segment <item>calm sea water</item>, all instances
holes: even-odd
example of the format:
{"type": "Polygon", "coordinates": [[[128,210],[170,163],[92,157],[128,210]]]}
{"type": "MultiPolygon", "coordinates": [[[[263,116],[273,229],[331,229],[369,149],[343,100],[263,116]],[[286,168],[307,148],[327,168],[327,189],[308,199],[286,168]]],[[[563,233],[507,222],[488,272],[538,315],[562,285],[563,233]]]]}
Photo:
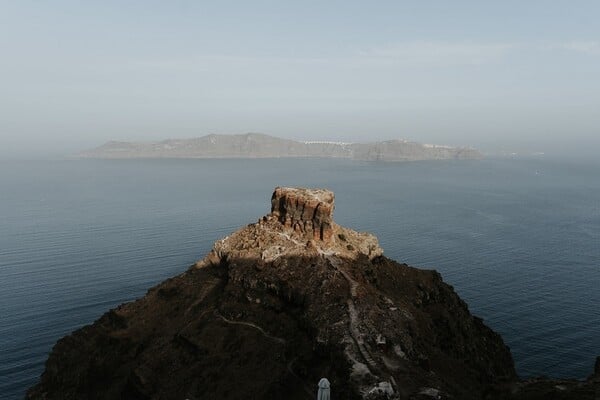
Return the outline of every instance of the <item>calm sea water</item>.
{"type": "Polygon", "coordinates": [[[600,165],[539,160],[498,160],[383,164],[338,160],[164,160],[0,162],[0,398],[21,398],[42,372],[45,359],[57,339],[94,320],[111,307],[142,296],[149,287],[184,270],[208,251],[214,241],[269,212],[270,193],[276,185],[326,187],[336,191],[335,220],[342,225],[377,234],[387,256],[414,266],[437,269],[488,325],[502,334],[512,351],[521,376],[545,375],[582,378],[591,373],[596,355],[600,355],[600,178],[600,165]]]}

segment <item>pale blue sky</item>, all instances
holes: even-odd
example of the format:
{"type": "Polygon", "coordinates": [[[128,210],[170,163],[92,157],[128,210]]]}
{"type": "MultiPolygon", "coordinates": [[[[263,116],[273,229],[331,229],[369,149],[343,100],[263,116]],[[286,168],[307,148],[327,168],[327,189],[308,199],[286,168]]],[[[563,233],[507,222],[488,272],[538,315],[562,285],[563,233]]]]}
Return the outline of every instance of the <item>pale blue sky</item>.
{"type": "Polygon", "coordinates": [[[0,156],[17,155],[32,149],[35,154],[64,154],[112,140],[152,140],[220,133],[260,132],[294,139],[360,141],[401,138],[431,143],[473,146],[489,151],[569,151],[577,148],[596,153],[600,142],[600,7],[599,1],[346,1],[216,1],[211,3],[194,1],[19,1],[0,1],[0,156]]]}

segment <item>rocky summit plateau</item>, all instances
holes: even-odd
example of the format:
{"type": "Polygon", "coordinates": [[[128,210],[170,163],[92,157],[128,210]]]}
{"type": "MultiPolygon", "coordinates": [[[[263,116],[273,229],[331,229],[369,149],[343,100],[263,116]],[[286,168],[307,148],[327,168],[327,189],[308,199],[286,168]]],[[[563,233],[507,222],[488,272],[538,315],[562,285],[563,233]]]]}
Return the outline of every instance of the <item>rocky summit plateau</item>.
{"type": "Polygon", "coordinates": [[[459,159],[481,159],[483,154],[470,147],[455,147],[418,143],[405,140],[394,140],[366,143],[353,143],[318,141],[297,141],[256,133],[237,135],[219,135],[213,134],[191,139],[172,139],[156,142],[134,142],[110,141],[99,147],[79,153],[76,157],[83,158],[118,159],[137,158],[312,158],[344,158],[371,161],[405,161],[459,159]]]}
{"type": "Polygon", "coordinates": [[[315,399],[319,380],[325,376],[331,383],[331,399],[599,399],[600,361],[588,381],[538,379],[520,380],[516,374],[511,354],[501,337],[469,312],[468,307],[436,271],[416,269],[385,257],[376,237],[337,225],[333,220],[334,194],[329,190],[277,187],[271,198],[271,213],[216,242],[209,253],[183,273],[150,289],[142,299],[115,307],[95,322],[58,341],[50,354],[41,381],[27,392],[27,399],[315,399]]]}

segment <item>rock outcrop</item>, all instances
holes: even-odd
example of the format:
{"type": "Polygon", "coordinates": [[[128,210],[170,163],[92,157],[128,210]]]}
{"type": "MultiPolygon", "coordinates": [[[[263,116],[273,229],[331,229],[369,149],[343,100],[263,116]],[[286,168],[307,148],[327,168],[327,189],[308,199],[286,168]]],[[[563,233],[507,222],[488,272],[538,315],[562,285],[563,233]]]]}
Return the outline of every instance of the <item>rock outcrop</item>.
{"type": "Polygon", "coordinates": [[[182,274],[155,286],[142,298],[109,311],[97,321],[58,341],[50,355],[40,382],[28,391],[28,399],[314,399],[318,381],[326,376],[331,384],[332,399],[593,399],[598,377],[596,373],[588,382],[538,380],[518,381],[510,352],[499,335],[470,313],[467,306],[437,272],[416,269],[384,257],[375,237],[339,226],[333,222],[333,193],[323,190],[277,188],[272,196],[271,213],[216,242],[209,254],[182,274]]]}
{"type": "Polygon", "coordinates": [[[275,217],[287,228],[292,228],[295,232],[304,234],[305,238],[327,242],[331,241],[333,234],[333,226],[334,195],[331,191],[320,189],[288,188],[279,187],[274,190],[271,201],[271,214],[275,217]]]}

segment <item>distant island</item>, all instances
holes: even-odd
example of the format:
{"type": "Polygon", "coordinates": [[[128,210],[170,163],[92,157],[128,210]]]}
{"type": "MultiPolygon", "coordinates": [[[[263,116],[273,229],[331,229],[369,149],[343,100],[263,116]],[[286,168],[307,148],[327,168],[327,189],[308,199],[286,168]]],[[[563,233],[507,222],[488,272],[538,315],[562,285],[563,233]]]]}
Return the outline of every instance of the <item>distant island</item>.
{"type": "Polygon", "coordinates": [[[172,139],[156,142],[133,142],[111,141],[99,147],[79,153],[78,158],[126,159],[133,158],[293,158],[343,158],[370,161],[406,161],[462,159],[480,159],[484,156],[477,150],[467,147],[454,147],[419,143],[403,140],[394,140],[364,143],[354,143],[319,141],[307,141],[303,142],[255,133],[236,135],[222,135],[212,134],[197,138],[183,139],[172,139]]]}

